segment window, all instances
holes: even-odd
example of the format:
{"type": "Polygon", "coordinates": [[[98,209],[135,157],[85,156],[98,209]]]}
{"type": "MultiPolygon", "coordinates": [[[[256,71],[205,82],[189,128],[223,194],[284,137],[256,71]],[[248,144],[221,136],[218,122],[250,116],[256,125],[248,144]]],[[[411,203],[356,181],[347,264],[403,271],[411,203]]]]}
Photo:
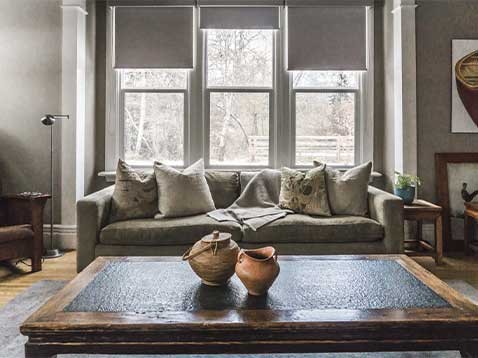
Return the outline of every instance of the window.
{"type": "Polygon", "coordinates": [[[207,120],[209,130],[206,134],[209,151],[209,164],[213,166],[269,166],[270,133],[272,120],[273,82],[273,31],[267,30],[206,30],[206,97],[207,120]]]}
{"type": "MultiPolygon", "coordinates": [[[[277,168],[283,166],[305,168],[311,166],[315,159],[337,167],[350,167],[373,156],[373,138],[363,133],[373,133],[373,61],[368,63],[369,71],[322,71],[288,70],[287,14],[285,8],[277,8],[278,25],[251,29],[250,22],[242,22],[243,16],[232,16],[237,25],[223,19],[201,17],[195,23],[194,69],[113,69],[114,49],[112,31],[114,24],[109,17],[109,51],[108,92],[106,135],[106,170],[113,171],[119,156],[134,166],[151,168],[152,162],[156,160],[178,167],[184,167],[203,157],[207,168],[258,169],[268,167],[277,168]],[[230,29],[215,29],[221,25],[230,29]]],[[[367,14],[368,44],[373,44],[373,16],[367,14]]],[[[148,57],[148,66],[155,66],[154,56],[148,57]]],[[[373,46],[368,50],[368,58],[373,59],[373,46]]]]}
{"type": "Polygon", "coordinates": [[[356,160],[355,152],[356,132],[359,113],[357,109],[359,90],[359,72],[339,72],[301,71],[293,73],[293,81],[292,92],[294,113],[295,135],[294,141],[296,166],[304,166],[311,165],[314,159],[338,166],[347,166],[355,164],[356,160]]]}
{"type": "Polygon", "coordinates": [[[185,118],[187,103],[187,72],[179,70],[121,70],[120,75],[122,112],[124,159],[135,166],[147,165],[156,160],[175,165],[184,165],[184,140],[185,118]]]}

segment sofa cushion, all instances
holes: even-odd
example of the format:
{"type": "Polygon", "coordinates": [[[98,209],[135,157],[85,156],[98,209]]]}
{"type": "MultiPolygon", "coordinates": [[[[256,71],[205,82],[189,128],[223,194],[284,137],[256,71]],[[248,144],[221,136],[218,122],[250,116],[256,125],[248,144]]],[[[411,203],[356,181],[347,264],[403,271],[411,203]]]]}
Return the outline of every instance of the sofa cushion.
{"type": "Polygon", "coordinates": [[[119,158],[116,173],[116,179],[111,202],[110,222],[140,218],[153,218],[158,211],[158,204],[156,180],[153,174],[147,174],[134,169],[119,158]]]}
{"type": "Polygon", "coordinates": [[[281,169],[281,184],[279,206],[285,209],[289,209],[297,213],[309,214],[310,215],[331,216],[327,194],[325,176],[325,165],[311,169],[305,172],[285,167],[281,169]]]}
{"type": "Polygon", "coordinates": [[[181,172],[170,166],[157,162],[154,163],[154,171],[158,188],[159,210],[162,216],[167,217],[183,217],[205,213],[215,209],[214,202],[209,187],[205,178],[204,161],[201,159],[192,164],[181,172]]]}
{"type": "MultiPolygon", "coordinates": [[[[247,185],[252,179],[255,175],[259,173],[261,171],[252,171],[250,172],[246,171],[242,171],[240,174],[240,193],[242,193],[247,185]]],[[[274,191],[280,192],[281,180],[280,170],[273,169],[269,169],[270,171],[275,173],[277,174],[275,182],[276,188],[274,188],[274,191]]]]}
{"type": "Polygon", "coordinates": [[[384,232],[382,225],[376,221],[368,218],[355,216],[311,217],[313,216],[298,214],[291,214],[282,219],[276,221],[261,228],[257,231],[254,231],[249,228],[244,228],[244,233],[243,242],[252,243],[338,243],[361,242],[369,242],[381,240],[383,238],[384,232]]]}
{"type": "MultiPolygon", "coordinates": [[[[326,169],[326,178],[329,203],[332,214],[337,215],[344,215],[367,216],[368,212],[368,185],[370,178],[372,166],[372,162],[369,162],[359,165],[344,172],[328,167],[326,169]]],[[[314,166],[318,166],[323,165],[319,162],[313,161],[314,166]]]]}
{"type": "Polygon", "coordinates": [[[153,219],[140,219],[117,222],[109,225],[102,229],[100,235],[100,241],[102,244],[117,245],[142,245],[151,246],[174,245],[192,244],[203,237],[215,230],[231,233],[233,240],[240,241],[242,236],[242,230],[240,225],[234,222],[218,222],[202,214],[188,217],[153,219]]]}
{"type": "Polygon", "coordinates": [[[226,208],[230,206],[239,196],[240,192],[240,187],[239,172],[233,171],[220,171],[210,170],[205,172],[205,176],[216,208],[226,208]]]}

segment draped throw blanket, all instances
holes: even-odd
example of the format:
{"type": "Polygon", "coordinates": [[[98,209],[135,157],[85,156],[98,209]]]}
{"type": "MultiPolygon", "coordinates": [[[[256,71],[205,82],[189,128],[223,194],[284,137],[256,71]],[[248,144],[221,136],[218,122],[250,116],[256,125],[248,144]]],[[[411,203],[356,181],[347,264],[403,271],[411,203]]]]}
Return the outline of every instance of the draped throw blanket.
{"type": "Polygon", "coordinates": [[[232,205],[225,209],[220,209],[209,212],[207,215],[220,222],[227,221],[233,221],[247,226],[256,231],[263,226],[284,217],[293,211],[281,209],[278,205],[280,190],[281,173],[275,170],[265,169],[258,173],[250,180],[237,200],[232,205]]]}

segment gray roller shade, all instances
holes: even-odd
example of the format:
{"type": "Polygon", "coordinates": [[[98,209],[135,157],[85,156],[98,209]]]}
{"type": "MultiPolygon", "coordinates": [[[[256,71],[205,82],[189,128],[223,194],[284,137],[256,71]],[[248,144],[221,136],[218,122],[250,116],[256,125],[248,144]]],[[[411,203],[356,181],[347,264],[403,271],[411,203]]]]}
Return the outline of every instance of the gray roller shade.
{"type": "Polygon", "coordinates": [[[280,24],[279,9],[278,7],[211,7],[200,7],[200,28],[203,29],[278,29],[280,24]]]}
{"type": "Polygon", "coordinates": [[[287,7],[287,58],[289,70],[336,70],[361,71],[367,69],[367,62],[366,7],[362,6],[327,7],[323,6],[316,7],[287,7]]]}
{"type": "Polygon", "coordinates": [[[261,7],[274,6],[281,6],[285,5],[285,0],[197,0],[197,4],[200,6],[216,6],[220,7],[227,6],[257,6],[261,7]]]}
{"type": "Polygon", "coordinates": [[[119,69],[134,68],[193,68],[194,64],[193,44],[194,40],[194,7],[114,7],[114,67],[119,69]]]}
{"type": "Polygon", "coordinates": [[[287,6],[373,6],[381,3],[384,0],[286,0],[285,2],[287,6]]]}

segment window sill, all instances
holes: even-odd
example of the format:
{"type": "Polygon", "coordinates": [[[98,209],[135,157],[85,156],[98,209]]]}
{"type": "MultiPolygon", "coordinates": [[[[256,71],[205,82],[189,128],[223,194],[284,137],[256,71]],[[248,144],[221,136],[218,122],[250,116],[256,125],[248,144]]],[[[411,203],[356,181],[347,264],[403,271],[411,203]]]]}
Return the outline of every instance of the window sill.
{"type": "MultiPolygon", "coordinates": [[[[116,173],[115,171],[102,171],[98,173],[98,176],[101,177],[105,178],[106,182],[111,183],[115,183],[116,173]]],[[[218,169],[212,168],[209,170],[228,171],[234,170],[243,171],[255,171],[258,169],[250,168],[238,168],[222,169],[218,169]]],[[[383,178],[383,174],[378,172],[372,172],[371,175],[371,182],[377,182],[375,181],[380,180],[383,178]]],[[[148,173],[152,173],[152,169],[149,169],[143,170],[148,173]]]]}

